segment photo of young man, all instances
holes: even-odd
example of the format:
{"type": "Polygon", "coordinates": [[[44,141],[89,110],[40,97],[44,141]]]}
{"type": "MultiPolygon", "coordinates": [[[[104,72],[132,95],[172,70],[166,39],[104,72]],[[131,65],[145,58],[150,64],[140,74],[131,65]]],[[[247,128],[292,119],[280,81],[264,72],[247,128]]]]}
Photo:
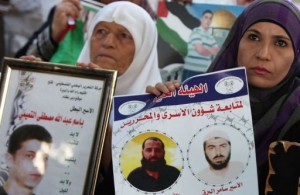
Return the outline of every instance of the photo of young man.
{"type": "Polygon", "coordinates": [[[7,152],[5,155],[7,164],[9,171],[8,179],[0,188],[0,195],[27,195],[34,194],[34,190],[41,181],[47,169],[47,165],[52,142],[52,137],[48,131],[43,127],[39,125],[30,125],[23,125],[14,130],[14,132],[10,135],[8,145],[7,152]]]}

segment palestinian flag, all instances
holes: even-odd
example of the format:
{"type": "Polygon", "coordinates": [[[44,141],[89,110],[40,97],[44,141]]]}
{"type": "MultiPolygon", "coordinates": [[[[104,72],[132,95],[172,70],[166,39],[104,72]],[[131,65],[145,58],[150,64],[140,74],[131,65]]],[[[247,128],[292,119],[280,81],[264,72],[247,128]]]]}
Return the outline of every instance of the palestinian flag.
{"type": "Polygon", "coordinates": [[[184,6],[180,4],[170,2],[160,1],[158,7],[157,19],[156,24],[158,31],[159,35],[164,41],[168,43],[178,52],[184,57],[187,53],[187,42],[190,34],[192,30],[192,28],[185,25],[190,21],[196,21],[194,26],[199,25],[199,20],[190,15],[184,6]]]}
{"type": "Polygon", "coordinates": [[[187,53],[187,45],[188,39],[192,29],[200,25],[200,21],[189,13],[185,6],[175,2],[160,1],[158,7],[157,17],[156,24],[159,36],[158,41],[158,46],[159,66],[164,67],[170,64],[175,63],[183,63],[183,60],[187,53]]]}

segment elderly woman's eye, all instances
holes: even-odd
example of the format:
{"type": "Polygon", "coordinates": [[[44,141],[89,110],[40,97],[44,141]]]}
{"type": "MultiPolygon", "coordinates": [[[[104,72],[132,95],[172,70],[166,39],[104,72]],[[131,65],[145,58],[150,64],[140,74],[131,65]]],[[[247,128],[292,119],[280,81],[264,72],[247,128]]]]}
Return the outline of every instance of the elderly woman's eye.
{"type": "Polygon", "coordinates": [[[128,40],[133,38],[132,37],[129,33],[120,33],[119,37],[122,39],[128,40]]]}
{"type": "Polygon", "coordinates": [[[102,34],[107,34],[107,31],[104,29],[97,29],[97,33],[102,34]]]}
{"type": "Polygon", "coordinates": [[[107,33],[108,35],[108,31],[106,29],[102,28],[97,28],[96,30],[95,28],[94,35],[98,37],[102,37],[106,35],[107,33]]]}

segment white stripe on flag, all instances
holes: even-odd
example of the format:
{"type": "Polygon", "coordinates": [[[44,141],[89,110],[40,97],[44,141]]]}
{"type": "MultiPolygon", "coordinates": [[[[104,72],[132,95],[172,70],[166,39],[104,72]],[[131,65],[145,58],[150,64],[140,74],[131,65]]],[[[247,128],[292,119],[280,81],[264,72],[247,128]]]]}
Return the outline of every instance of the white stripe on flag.
{"type": "Polygon", "coordinates": [[[187,27],[180,19],[169,11],[167,17],[160,17],[165,23],[168,27],[172,29],[179,34],[179,35],[184,41],[188,42],[188,40],[192,30],[187,27]]]}

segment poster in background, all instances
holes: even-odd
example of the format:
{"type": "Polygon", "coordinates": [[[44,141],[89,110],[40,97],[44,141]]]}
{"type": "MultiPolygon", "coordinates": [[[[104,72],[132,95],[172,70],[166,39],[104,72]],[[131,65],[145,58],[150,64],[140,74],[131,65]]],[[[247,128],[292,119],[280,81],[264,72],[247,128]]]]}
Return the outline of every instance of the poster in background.
{"type": "MultiPolygon", "coordinates": [[[[77,195],[92,194],[94,189],[100,162],[104,139],[107,126],[116,79],[116,71],[103,70],[99,71],[85,69],[59,64],[52,64],[41,62],[30,62],[17,59],[5,58],[3,64],[4,68],[1,74],[1,96],[0,119],[0,138],[1,176],[5,173],[9,174],[4,157],[7,150],[7,144],[9,137],[16,128],[26,124],[37,124],[46,128],[52,136],[53,141],[49,156],[48,166],[43,178],[35,190],[35,194],[51,195],[56,194],[77,195]]],[[[6,182],[4,177],[0,182],[6,182]]]]}
{"type": "Polygon", "coordinates": [[[193,29],[200,26],[201,13],[206,10],[211,10],[213,13],[213,18],[210,31],[213,35],[219,47],[221,47],[228,34],[228,33],[239,14],[244,10],[244,6],[211,4],[195,3],[183,5],[183,4],[176,2],[159,1],[156,24],[158,32],[158,51],[159,67],[163,68],[169,65],[176,64],[183,64],[185,55],[186,57],[189,37],[193,29]]]}
{"type": "MultiPolygon", "coordinates": [[[[114,119],[112,143],[112,150],[115,188],[117,195],[134,194],[159,194],[178,195],[191,194],[212,195],[216,194],[223,195],[229,194],[233,195],[251,195],[258,194],[256,162],[253,131],[248,89],[244,67],[192,77],[185,81],[177,91],[156,97],[150,94],[114,97],[114,119]],[[164,143],[166,164],[173,167],[179,171],[174,181],[160,190],[141,188],[129,181],[129,176],[134,169],[141,167],[143,141],[150,137],[157,137],[164,143]],[[228,166],[235,167],[228,173],[233,176],[224,176],[225,180],[214,179],[201,173],[209,166],[204,153],[204,142],[212,132],[217,132],[217,136],[224,137],[231,142],[231,156],[228,166]]],[[[140,179],[140,184],[147,187],[152,186],[151,182],[147,183],[148,179],[140,179]]],[[[169,179],[173,178],[170,171],[169,179]]],[[[142,178],[146,178],[145,174],[142,178]]]]}

